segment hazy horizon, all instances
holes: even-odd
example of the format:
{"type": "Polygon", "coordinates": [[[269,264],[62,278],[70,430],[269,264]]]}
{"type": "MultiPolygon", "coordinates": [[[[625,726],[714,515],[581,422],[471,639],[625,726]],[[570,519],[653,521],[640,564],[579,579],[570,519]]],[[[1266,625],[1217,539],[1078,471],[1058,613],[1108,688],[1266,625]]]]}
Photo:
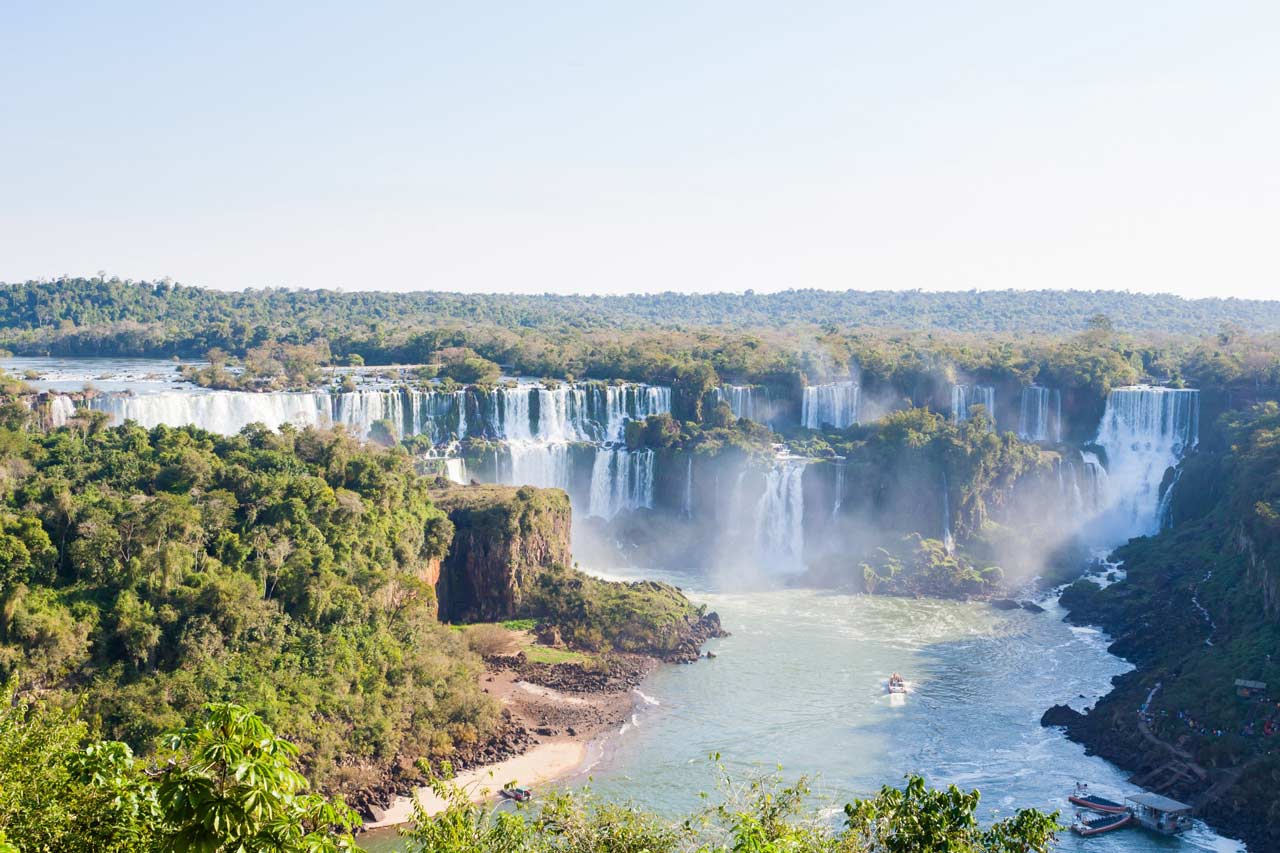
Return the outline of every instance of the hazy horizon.
{"type": "Polygon", "coordinates": [[[232,290],[259,287],[482,293],[627,293],[815,290],[1106,290],[1202,297],[1273,298],[1280,289],[1280,185],[1273,154],[1280,149],[1278,6],[1258,2],[1182,3],[1082,4],[1042,10],[1011,2],[913,7],[822,2],[785,10],[759,2],[580,7],[511,4],[497,12],[459,4],[378,3],[354,9],[284,3],[181,10],[154,2],[91,7],[28,4],[11,9],[1,36],[0,104],[11,131],[0,137],[0,281],[106,274],[232,290]]]}

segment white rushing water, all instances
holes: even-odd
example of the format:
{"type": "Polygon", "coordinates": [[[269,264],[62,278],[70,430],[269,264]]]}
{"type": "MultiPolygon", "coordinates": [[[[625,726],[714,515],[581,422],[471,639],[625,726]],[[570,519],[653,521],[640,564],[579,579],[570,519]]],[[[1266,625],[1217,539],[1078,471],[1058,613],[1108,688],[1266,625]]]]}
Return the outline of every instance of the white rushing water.
{"type": "Polygon", "coordinates": [[[970,416],[970,407],[977,405],[985,406],[987,415],[995,422],[995,388],[991,386],[955,384],[952,388],[951,401],[951,412],[952,420],[956,422],[963,422],[968,420],[970,416]]]}
{"type": "Polygon", "coordinates": [[[716,400],[727,403],[736,418],[745,418],[762,423],[769,423],[773,417],[772,402],[767,388],[763,386],[741,385],[733,385],[725,384],[715,389],[716,400]]]}
{"type": "Polygon", "coordinates": [[[942,539],[945,552],[949,555],[953,554],[955,549],[955,540],[952,532],[949,488],[949,484],[945,468],[942,471],[942,539]]]}
{"type": "Polygon", "coordinates": [[[1058,389],[1032,385],[1022,389],[1020,404],[1019,424],[1017,434],[1026,440],[1057,443],[1062,441],[1061,393],[1058,389]]]}
{"type": "Polygon", "coordinates": [[[49,410],[48,414],[50,426],[54,428],[65,426],[70,418],[75,415],[75,406],[72,398],[59,394],[49,396],[48,402],[49,410]]]}
{"type": "Polygon", "coordinates": [[[670,388],[644,385],[565,385],[549,388],[531,382],[480,391],[473,389],[451,391],[402,387],[357,389],[352,391],[269,392],[205,391],[189,388],[137,394],[113,393],[97,395],[89,405],[109,413],[115,423],[132,420],[145,427],[191,425],[223,434],[234,434],[253,422],[276,428],[288,423],[297,426],[342,425],[363,438],[377,422],[386,422],[397,438],[426,434],[437,444],[454,438],[483,437],[522,442],[622,441],[626,421],[671,412],[670,388]]]}
{"type": "Polygon", "coordinates": [[[549,443],[538,441],[517,441],[508,441],[500,453],[497,474],[498,482],[509,485],[532,486],[542,488],[557,488],[569,491],[571,483],[570,466],[570,445],[563,443],[549,443]]]}
{"type": "Polygon", "coordinates": [[[1198,441],[1199,413],[1199,391],[1189,389],[1176,389],[1152,386],[1133,386],[1114,389],[1108,398],[1095,443],[1105,451],[1106,474],[1099,528],[1108,544],[1116,544],[1134,536],[1152,534],[1160,528],[1160,486],[1167,470],[1175,465],[1198,441]]]}
{"type": "Polygon", "coordinates": [[[826,425],[839,429],[858,423],[860,395],[860,385],[851,381],[807,386],[803,389],[801,424],[810,429],[818,429],[826,425]]]}
{"type": "Polygon", "coordinates": [[[683,515],[687,518],[692,518],[693,514],[693,454],[688,454],[686,461],[686,469],[685,482],[682,500],[682,507],[683,515]]]}
{"type": "Polygon", "coordinates": [[[590,485],[588,515],[611,520],[621,511],[653,507],[653,494],[655,453],[651,450],[630,451],[616,448],[600,447],[595,450],[590,485]]]}
{"type": "Polygon", "coordinates": [[[803,476],[807,463],[804,459],[780,458],[770,467],[765,476],[765,488],[757,503],[755,516],[757,558],[774,574],[795,573],[804,570],[804,515],[803,476]]]}

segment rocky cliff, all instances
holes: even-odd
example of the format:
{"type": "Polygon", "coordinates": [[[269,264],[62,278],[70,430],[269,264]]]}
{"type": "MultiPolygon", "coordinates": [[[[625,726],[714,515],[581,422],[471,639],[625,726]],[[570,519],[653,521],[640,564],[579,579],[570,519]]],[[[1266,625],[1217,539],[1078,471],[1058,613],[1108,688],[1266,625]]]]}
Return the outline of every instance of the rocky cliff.
{"type": "Polygon", "coordinates": [[[491,486],[446,487],[432,496],[436,503],[447,512],[455,528],[453,542],[441,568],[436,586],[441,621],[494,621],[513,617],[519,613],[526,593],[538,574],[555,566],[571,566],[571,512],[568,496],[561,490],[491,486]]]}

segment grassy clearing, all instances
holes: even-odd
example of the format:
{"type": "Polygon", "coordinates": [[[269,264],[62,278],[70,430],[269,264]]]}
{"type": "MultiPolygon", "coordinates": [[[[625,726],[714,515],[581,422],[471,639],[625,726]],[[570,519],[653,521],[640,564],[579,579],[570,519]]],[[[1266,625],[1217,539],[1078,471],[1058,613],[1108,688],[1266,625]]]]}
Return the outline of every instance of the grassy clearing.
{"type": "Polygon", "coordinates": [[[523,651],[530,662],[549,664],[570,663],[587,663],[592,659],[589,655],[568,649],[556,648],[538,644],[532,630],[537,621],[530,619],[518,619],[497,623],[470,623],[450,626],[456,631],[463,633],[472,649],[481,655],[512,654],[523,651]]]}
{"type": "Polygon", "coordinates": [[[535,663],[555,664],[564,663],[576,663],[585,664],[592,659],[587,655],[576,651],[532,644],[525,646],[523,650],[528,660],[535,663]]]}

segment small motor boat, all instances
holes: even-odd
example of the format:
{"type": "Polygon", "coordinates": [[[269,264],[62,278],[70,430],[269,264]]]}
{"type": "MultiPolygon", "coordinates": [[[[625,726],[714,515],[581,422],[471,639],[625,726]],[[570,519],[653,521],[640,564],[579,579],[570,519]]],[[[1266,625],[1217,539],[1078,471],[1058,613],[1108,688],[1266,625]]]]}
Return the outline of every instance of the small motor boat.
{"type": "Polygon", "coordinates": [[[1086,783],[1077,783],[1074,791],[1067,799],[1073,804],[1094,811],[1106,814],[1117,814],[1126,813],[1130,810],[1123,804],[1092,794],[1086,783]]]}
{"type": "Polygon", "coordinates": [[[888,682],[887,691],[891,694],[905,694],[907,691],[906,683],[902,676],[895,672],[891,676],[888,682]]]}
{"type": "Polygon", "coordinates": [[[504,798],[519,802],[525,802],[531,799],[532,793],[530,789],[519,787],[511,787],[507,788],[503,788],[500,793],[504,798]]]}
{"type": "Polygon", "coordinates": [[[1085,837],[1102,834],[1128,826],[1133,819],[1133,815],[1126,811],[1120,814],[1109,814],[1094,818],[1087,818],[1082,813],[1078,813],[1071,827],[1074,832],[1085,837]]]}

